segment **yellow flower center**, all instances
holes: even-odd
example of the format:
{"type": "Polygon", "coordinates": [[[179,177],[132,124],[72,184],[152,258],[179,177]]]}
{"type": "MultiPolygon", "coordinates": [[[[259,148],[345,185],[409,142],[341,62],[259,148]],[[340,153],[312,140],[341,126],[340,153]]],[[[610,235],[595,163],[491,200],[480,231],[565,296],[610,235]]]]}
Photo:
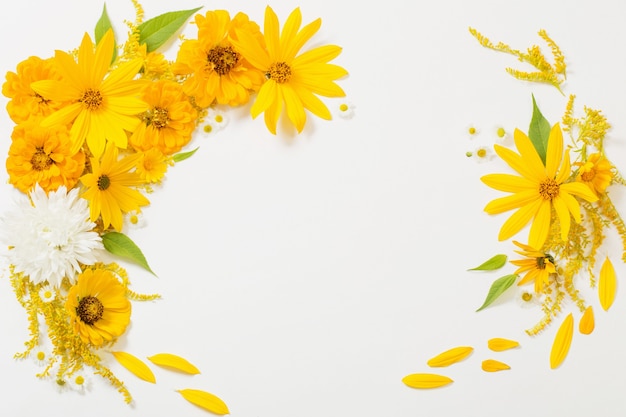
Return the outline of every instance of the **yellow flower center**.
{"type": "Polygon", "coordinates": [[[44,352],[40,351],[38,352],[37,353],[37,360],[42,361],[45,359],[46,355],[44,352]]]}
{"type": "Polygon", "coordinates": [[[74,382],[75,382],[76,385],[81,386],[85,383],[85,381],[84,377],[79,375],[79,376],[76,377],[74,382]]]}
{"type": "Polygon", "coordinates": [[[98,110],[101,106],[103,102],[103,98],[99,90],[89,89],[84,92],[82,97],[79,100],[79,102],[83,103],[86,108],[91,111],[98,110]]]}
{"type": "Polygon", "coordinates": [[[283,62],[278,62],[271,65],[266,74],[266,77],[275,81],[276,82],[281,84],[287,82],[291,78],[292,74],[291,67],[287,63],[283,62]]]}
{"type": "Polygon", "coordinates": [[[228,74],[231,70],[238,62],[240,58],[240,54],[238,53],[230,46],[223,47],[218,45],[212,49],[207,54],[207,60],[212,66],[213,71],[214,71],[221,76],[228,74]]]}
{"type": "Polygon", "coordinates": [[[479,158],[483,158],[487,156],[487,150],[483,148],[479,149],[478,149],[476,153],[479,158]]]}
{"type": "Polygon", "coordinates": [[[524,302],[529,302],[531,301],[533,297],[532,293],[526,292],[524,292],[521,297],[524,302]]]}
{"type": "Polygon", "coordinates": [[[133,215],[130,216],[130,223],[134,225],[138,224],[139,220],[138,216],[133,214],[133,215]]]}
{"type": "Polygon", "coordinates": [[[76,309],[76,313],[78,316],[85,324],[92,325],[102,318],[104,310],[104,306],[103,305],[98,298],[92,296],[88,296],[81,299],[77,308],[76,309]]]}
{"type": "Polygon", "coordinates": [[[100,176],[97,181],[97,185],[99,190],[102,191],[107,190],[110,185],[110,180],[108,176],[103,174],[103,175],[100,176]]]}
{"type": "Polygon", "coordinates": [[[149,119],[151,123],[155,128],[160,129],[167,127],[170,120],[168,110],[160,107],[153,108],[149,119]]]}
{"type": "Polygon", "coordinates": [[[214,119],[217,123],[222,123],[223,121],[223,116],[219,114],[217,114],[214,119]]]}
{"type": "Polygon", "coordinates": [[[203,129],[205,133],[210,133],[213,129],[214,128],[210,125],[209,124],[205,125],[203,129]]]}
{"type": "Polygon", "coordinates": [[[44,298],[46,299],[50,299],[52,296],[52,292],[50,290],[46,290],[44,293],[44,298]]]}
{"type": "Polygon", "coordinates": [[[30,162],[34,170],[39,171],[43,171],[49,168],[54,162],[42,147],[37,147],[35,152],[32,157],[30,162]]]}
{"type": "Polygon", "coordinates": [[[547,178],[539,184],[539,194],[546,200],[551,200],[559,195],[559,184],[553,179],[547,178]]]}
{"type": "Polygon", "coordinates": [[[501,138],[505,136],[506,132],[504,128],[501,127],[497,129],[497,136],[501,138]]]}
{"type": "Polygon", "coordinates": [[[339,106],[340,111],[344,112],[348,110],[348,105],[344,103],[339,106]]]}
{"type": "Polygon", "coordinates": [[[581,174],[581,179],[586,182],[589,182],[593,180],[596,174],[595,169],[591,169],[581,174]]]}

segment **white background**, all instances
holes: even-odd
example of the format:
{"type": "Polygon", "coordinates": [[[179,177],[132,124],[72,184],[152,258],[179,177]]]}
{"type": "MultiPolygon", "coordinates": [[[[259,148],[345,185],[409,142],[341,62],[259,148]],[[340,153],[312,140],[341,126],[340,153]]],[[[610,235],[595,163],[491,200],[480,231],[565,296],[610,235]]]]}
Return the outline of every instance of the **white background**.
{"type": "MultiPolygon", "coordinates": [[[[475,314],[494,278],[513,271],[479,274],[465,271],[498,252],[512,254],[512,243],[496,241],[497,232],[507,216],[488,216],[481,209],[499,194],[480,183],[480,175],[507,170],[501,161],[478,164],[464,155],[479,145],[494,143],[496,126],[526,130],[531,116],[531,93],[550,122],[559,121],[568,98],[551,87],[517,81],[503,71],[506,66],[527,69],[513,57],[484,49],[468,34],[469,25],[520,50],[537,43],[549,53],[536,31],[544,27],[562,48],[569,66],[565,92],[577,95],[577,115],[585,105],[602,110],[614,127],[607,138],[607,155],[626,173],[626,36],[623,1],[413,1],[357,2],[276,0],[270,3],[282,21],[299,4],[305,23],[322,16],[323,26],[309,45],[336,43],[345,49],[335,61],[351,73],[339,82],[357,108],[354,119],[328,122],[310,119],[304,132],[297,137],[282,129],[276,137],[268,133],[261,118],[250,120],[247,108],[230,111],[228,128],[212,136],[197,135],[192,146],[201,146],[195,156],[170,170],[162,187],[149,196],[152,203],[145,211],[146,227],[129,233],[144,252],[159,278],[129,266],[134,291],[162,293],[161,301],[134,305],[131,329],[115,348],[143,357],[164,351],[181,355],[195,363],[203,374],[190,377],[156,369],[157,385],[142,382],[104,355],[104,360],[129,387],[136,401],[129,407],[114,389],[94,375],[89,393],[58,392],[53,383],[36,379],[34,363],[11,359],[28,337],[26,316],[14,298],[6,275],[0,281],[0,414],[4,416],[201,416],[207,413],[184,401],[174,389],[199,388],[220,396],[237,417],[390,416],[526,416],[530,415],[623,416],[626,412],[626,298],[622,287],[610,312],[603,312],[593,291],[584,292],[596,313],[596,330],[588,337],[576,332],[568,358],[558,370],[549,370],[549,349],[562,317],[537,338],[523,332],[542,317],[539,309],[521,309],[514,300],[515,288],[489,309],[475,314]],[[434,371],[450,376],[456,382],[442,389],[421,391],[406,387],[400,380],[410,373],[434,371]],[[425,361],[439,352],[463,344],[476,348],[467,360],[439,371],[428,368],[425,361]],[[499,353],[489,352],[485,342],[494,336],[520,340],[520,349],[499,353]],[[511,371],[492,374],[480,370],[481,360],[491,357],[511,364],[511,371]],[[471,123],[481,131],[473,140],[465,133],[471,123]]],[[[1,72],[9,71],[29,55],[52,56],[55,49],[74,49],[100,16],[102,1],[26,1],[4,3],[0,14],[1,72]]],[[[205,6],[243,12],[262,24],[265,2],[214,0],[205,6]]],[[[135,18],[131,1],[109,0],[106,5],[121,40],[127,32],[122,20],[135,18]]],[[[143,1],[146,19],[167,11],[200,7],[196,0],[143,1]]],[[[0,212],[9,211],[14,194],[3,168],[0,173],[0,212]]],[[[13,125],[4,111],[0,115],[0,154],[7,155],[13,125]]],[[[626,272],[614,235],[600,253],[612,256],[621,282],[626,272]]],[[[622,214],[626,214],[625,191],[612,187],[611,194],[622,214]]],[[[581,314],[568,302],[563,313],[573,311],[577,322],[581,314]]],[[[326,100],[335,114],[339,100],[326,100]]],[[[185,31],[194,38],[194,26],[185,31]]]]}

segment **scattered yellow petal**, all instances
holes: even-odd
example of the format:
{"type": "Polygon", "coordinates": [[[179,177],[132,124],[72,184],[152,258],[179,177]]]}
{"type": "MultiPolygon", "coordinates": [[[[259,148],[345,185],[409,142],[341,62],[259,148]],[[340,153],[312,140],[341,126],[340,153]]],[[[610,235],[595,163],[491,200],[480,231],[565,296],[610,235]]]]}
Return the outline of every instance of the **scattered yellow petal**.
{"type": "Polygon", "coordinates": [[[487,372],[495,372],[505,370],[509,370],[510,366],[505,363],[495,360],[491,359],[487,359],[482,362],[482,369],[487,372]]]}
{"type": "Polygon", "coordinates": [[[514,348],[519,346],[519,342],[512,340],[501,338],[493,338],[488,341],[488,348],[493,351],[502,351],[514,348]]]}
{"type": "Polygon", "coordinates": [[[139,378],[144,380],[148,382],[155,383],[156,379],[153,373],[147,365],[142,361],[136,357],[126,352],[117,351],[111,353],[120,364],[131,372],[139,378]]]}
{"type": "Polygon", "coordinates": [[[595,326],[594,313],[592,307],[588,306],[584,312],[579,325],[579,330],[581,334],[587,335],[593,332],[595,326]]]}
{"type": "Polygon", "coordinates": [[[573,335],[573,316],[571,312],[565,319],[558,330],[553,343],[550,356],[550,367],[553,369],[557,368],[563,361],[567,355],[570,347],[573,335]]]}
{"type": "Polygon", "coordinates": [[[204,391],[192,389],[177,390],[185,399],[193,404],[205,409],[206,410],[219,415],[229,414],[229,410],[226,404],[218,397],[210,393],[204,391]]]}
{"type": "Polygon", "coordinates": [[[200,372],[195,366],[185,359],[179,356],[171,354],[165,353],[159,353],[161,354],[156,354],[148,358],[150,361],[159,366],[170,368],[174,370],[190,374],[199,374],[200,372]]]}
{"type": "Polygon", "coordinates": [[[412,374],[405,376],[402,380],[403,383],[412,388],[423,389],[428,389],[441,387],[449,384],[453,382],[453,380],[445,376],[436,374],[424,373],[418,373],[416,374],[412,374]]]}
{"type": "Polygon", "coordinates": [[[617,286],[615,271],[611,262],[607,256],[601,268],[598,287],[600,303],[603,309],[606,311],[610,308],[614,300],[617,286]]]}
{"type": "Polygon", "coordinates": [[[445,367],[457,362],[461,361],[473,352],[473,347],[457,347],[446,351],[428,360],[427,364],[432,367],[445,367]]]}

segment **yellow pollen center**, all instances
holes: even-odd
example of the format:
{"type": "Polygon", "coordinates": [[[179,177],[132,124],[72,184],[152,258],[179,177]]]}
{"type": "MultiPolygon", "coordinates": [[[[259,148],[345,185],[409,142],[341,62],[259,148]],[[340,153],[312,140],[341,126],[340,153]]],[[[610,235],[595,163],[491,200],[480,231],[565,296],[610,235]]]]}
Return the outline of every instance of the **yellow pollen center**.
{"type": "Polygon", "coordinates": [[[468,133],[472,135],[476,133],[476,129],[475,127],[471,127],[468,129],[468,133]]]}
{"type": "Polygon", "coordinates": [[[595,169],[590,169],[590,170],[585,172],[581,175],[581,179],[586,182],[589,182],[593,180],[596,174],[595,169]]]}
{"type": "Polygon", "coordinates": [[[559,195],[559,184],[553,179],[548,178],[539,184],[539,194],[546,200],[551,200],[559,195]]]}
{"type": "Polygon", "coordinates": [[[203,129],[205,133],[210,133],[213,129],[214,128],[210,125],[209,124],[205,125],[203,129]]]}
{"type": "Polygon", "coordinates": [[[101,191],[105,191],[110,185],[110,180],[108,176],[104,174],[98,178],[97,183],[98,189],[101,191]]]}
{"type": "Polygon", "coordinates": [[[501,127],[497,129],[497,136],[501,138],[505,136],[506,132],[504,128],[501,127]]]}
{"type": "Polygon", "coordinates": [[[98,110],[101,106],[103,102],[103,98],[99,90],[89,89],[84,92],[82,97],[79,100],[88,110],[93,111],[98,110]]]}
{"type": "Polygon", "coordinates": [[[533,296],[532,294],[528,292],[524,292],[521,297],[523,301],[528,302],[530,302],[532,300],[533,296]]]}
{"type": "Polygon", "coordinates": [[[223,47],[218,45],[212,49],[207,53],[207,60],[212,66],[212,70],[221,76],[228,74],[231,70],[238,62],[240,59],[240,54],[237,52],[230,46],[223,47]]]}
{"type": "Polygon", "coordinates": [[[83,385],[85,381],[84,377],[79,375],[79,376],[76,377],[74,382],[76,383],[74,384],[81,386],[83,385]]]}
{"type": "Polygon", "coordinates": [[[137,215],[131,215],[129,221],[130,219],[130,223],[135,225],[137,224],[139,220],[137,215]]]}
{"type": "Polygon", "coordinates": [[[170,120],[168,110],[160,107],[154,107],[150,113],[147,118],[148,122],[152,124],[155,128],[160,129],[167,127],[170,120]]]}
{"type": "Polygon", "coordinates": [[[37,358],[39,361],[43,361],[44,360],[46,356],[45,353],[40,351],[40,352],[37,353],[37,358]]]}
{"type": "Polygon", "coordinates": [[[104,306],[103,305],[98,298],[92,296],[88,296],[81,299],[77,308],[76,309],[76,313],[78,316],[85,324],[92,325],[102,318],[104,310],[104,306]]]}
{"type": "Polygon", "coordinates": [[[218,123],[222,123],[223,121],[223,116],[219,114],[215,116],[214,120],[218,123]]]}
{"type": "Polygon", "coordinates": [[[478,149],[476,153],[478,157],[482,158],[486,157],[487,153],[486,149],[481,149],[483,148],[479,149],[478,149]]]}
{"type": "Polygon", "coordinates": [[[344,103],[345,104],[341,104],[339,108],[340,110],[340,111],[344,112],[348,110],[348,105],[344,103]]]}
{"type": "Polygon", "coordinates": [[[30,161],[33,169],[37,171],[43,171],[49,168],[54,162],[42,147],[37,147],[35,152],[32,157],[30,161]]]}
{"type": "Polygon", "coordinates": [[[52,292],[50,290],[46,290],[44,293],[44,297],[47,299],[51,298],[52,296],[52,292]]]}
{"type": "Polygon", "coordinates": [[[291,78],[292,74],[291,68],[287,63],[283,62],[278,62],[271,65],[266,74],[266,77],[275,81],[276,82],[281,84],[287,82],[291,78]]]}

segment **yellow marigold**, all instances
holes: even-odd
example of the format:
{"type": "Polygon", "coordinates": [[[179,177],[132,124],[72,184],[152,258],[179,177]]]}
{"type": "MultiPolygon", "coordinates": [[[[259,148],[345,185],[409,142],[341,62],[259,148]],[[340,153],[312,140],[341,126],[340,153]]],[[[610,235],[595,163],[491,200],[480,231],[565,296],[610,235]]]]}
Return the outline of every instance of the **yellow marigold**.
{"type": "Polygon", "coordinates": [[[608,159],[607,159],[599,153],[595,153],[588,156],[587,161],[583,163],[577,163],[580,167],[577,176],[577,180],[586,184],[598,195],[603,194],[612,181],[613,175],[611,168],[611,164],[608,159]]]}
{"type": "Polygon", "coordinates": [[[66,298],[65,308],[68,313],[75,332],[83,341],[96,347],[102,346],[103,344],[113,342],[124,333],[130,321],[131,311],[131,304],[126,295],[126,289],[112,272],[104,269],[87,269],[78,276],[76,284],[70,288],[66,298]]]}
{"type": "Polygon", "coordinates": [[[264,80],[263,73],[249,63],[233,45],[232,41],[242,33],[254,39],[261,39],[260,29],[256,23],[250,21],[247,15],[239,13],[231,20],[228,12],[224,10],[207,11],[205,16],[198,14],[195,18],[195,22],[198,28],[198,39],[192,39],[184,41],[178,52],[176,61],[172,69],[175,74],[187,76],[183,85],[185,93],[194,97],[197,104],[202,107],[208,107],[216,102],[220,104],[239,105],[247,102],[251,91],[257,91],[264,80]]]}
{"type": "Polygon", "coordinates": [[[111,225],[118,231],[122,231],[123,221],[123,213],[134,211],[139,211],[139,207],[149,205],[149,200],[137,190],[133,188],[144,183],[136,172],[130,172],[135,168],[140,155],[136,154],[129,155],[118,161],[118,148],[110,142],[106,147],[101,160],[94,157],[90,158],[92,172],[82,176],[80,180],[87,189],[82,195],[90,204],[90,219],[95,222],[101,215],[104,229],[111,225]]]}
{"type": "Polygon", "coordinates": [[[27,120],[32,116],[48,116],[60,108],[64,103],[58,101],[52,100],[37,93],[31,88],[31,83],[43,80],[60,80],[60,76],[55,69],[52,59],[42,59],[36,56],[32,56],[27,59],[19,63],[17,67],[17,72],[7,72],[6,76],[6,80],[2,87],[2,94],[11,100],[7,104],[7,111],[12,120],[16,123],[21,123],[27,120]]]}
{"type": "Polygon", "coordinates": [[[141,71],[143,77],[149,79],[157,79],[165,75],[169,68],[169,63],[163,54],[155,51],[147,53],[147,44],[143,43],[138,47],[137,54],[143,60],[143,64],[141,71]]]}
{"type": "Polygon", "coordinates": [[[132,146],[137,150],[146,151],[152,148],[158,148],[165,156],[177,152],[190,141],[193,132],[196,126],[197,112],[179,84],[173,81],[160,80],[151,83],[143,90],[142,99],[148,104],[149,108],[142,116],[142,122],[133,133],[129,139],[132,146]]]}
{"type": "Polygon", "coordinates": [[[160,182],[167,170],[168,164],[167,159],[160,150],[155,147],[144,152],[139,153],[140,157],[137,163],[136,171],[144,182],[149,183],[153,183],[160,182]]]}
{"type": "Polygon", "coordinates": [[[523,244],[516,241],[512,242],[523,250],[515,252],[526,257],[528,259],[514,260],[510,262],[519,267],[514,274],[526,273],[523,278],[519,281],[518,285],[523,285],[529,283],[534,282],[534,288],[536,293],[541,293],[544,287],[549,285],[549,279],[550,275],[556,273],[556,269],[554,263],[554,259],[550,254],[544,253],[528,245],[523,244]]]}
{"type": "Polygon", "coordinates": [[[12,134],[12,141],[6,163],[10,183],[26,194],[38,183],[46,192],[57,190],[59,186],[64,186],[68,189],[72,189],[83,172],[85,164],[85,156],[81,151],[72,155],[69,133],[66,127],[61,125],[45,128],[40,126],[41,117],[28,119],[29,120],[15,127],[12,134]]]}

